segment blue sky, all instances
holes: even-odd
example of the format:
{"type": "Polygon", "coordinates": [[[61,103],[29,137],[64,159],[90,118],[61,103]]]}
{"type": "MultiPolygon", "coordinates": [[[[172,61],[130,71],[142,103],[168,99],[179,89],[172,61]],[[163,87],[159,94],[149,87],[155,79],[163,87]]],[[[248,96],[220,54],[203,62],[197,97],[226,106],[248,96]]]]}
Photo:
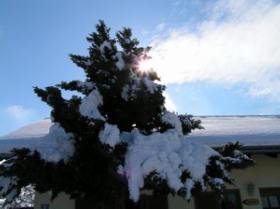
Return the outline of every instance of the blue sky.
{"type": "Polygon", "coordinates": [[[98,19],[103,19],[112,29],[112,33],[124,26],[130,26],[142,45],[151,45],[155,48],[151,52],[155,61],[150,64],[159,72],[167,86],[167,91],[170,107],[181,113],[185,112],[198,115],[279,114],[280,106],[280,45],[279,41],[280,27],[275,26],[280,24],[280,10],[278,1],[228,0],[209,1],[189,0],[143,0],[139,1],[123,0],[117,1],[77,0],[23,0],[1,0],[0,7],[0,134],[6,133],[23,125],[49,116],[49,108],[37,98],[33,92],[32,87],[37,86],[42,87],[55,84],[63,80],[69,80],[83,78],[82,72],[72,64],[68,57],[69,53],[86,54],[87,45],[85,38],[87,34],[93,31],[98,19]]]}

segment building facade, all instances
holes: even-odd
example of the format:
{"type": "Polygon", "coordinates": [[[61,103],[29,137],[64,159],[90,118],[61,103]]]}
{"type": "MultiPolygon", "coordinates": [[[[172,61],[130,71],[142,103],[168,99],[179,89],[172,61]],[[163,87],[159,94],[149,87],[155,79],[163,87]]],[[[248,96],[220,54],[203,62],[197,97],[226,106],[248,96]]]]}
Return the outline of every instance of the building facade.
{"type": "MultiPolygon", "coordinates": [[[[139,202],[134,208],[139,209],[240,209],[280,209],[280,116],[223,116],[215,117],[211,116],[209,117],[197,117],[202,120],[202,123],[205,129],[195,131],[186,138],[186,140],[195,140],[208,145],[216,149],[218,149],[227,143],[239,141],[243,146],[242,151],[251,156],[255,161],[255,166],[240,170],[233,170],[232,175],[235,180],[235,185],[228,185],[227,189],[223,195],[223,198],[212,192],[205,192],[195,196],[189,203],[178,196],[163,196],[153,197],[147,193],[143,194],[139,202]]],[[[38,123],[32,124],[8,135],[1,137],[1,152],[7,151],[12,147],[20,146],[31,142],[35,144],[46,135],[51,124],[47,119],[38,123]]],[[[60,194],[55,200],[51,201],[48,193],[41,194],[37,193],[35,197],[34,209],[92,209],[90,199],[85,202],[79,200],[72,200],[65,194],[60,194]]]]}
{"type": "MultiPolygon", "coordinates": [[[[232,174],[235,180],[235,185],[228,185],[222,201],[214,192],[207,192],[196,196],[189,202],[178,196],[158,197],[152,197],[147,194],[141,199],[141,203],[135,208],[142,209],[155,209],[153,208],[162,209],[280,209],[280,157],[275,155],[265,153],[263,154],[255,154],[251,156],[256,162],[255,166],[242,170],[234,170],[232,174]]],[[[35,209],[92,209],[89,204],[84,208],[79,207],[79,206],[75,200],[71,200],[66,194],[61,194],[53,201],[50,200],[50,194],[47,193],[43,194],[36,194],[35,199],[35,209]]]]}

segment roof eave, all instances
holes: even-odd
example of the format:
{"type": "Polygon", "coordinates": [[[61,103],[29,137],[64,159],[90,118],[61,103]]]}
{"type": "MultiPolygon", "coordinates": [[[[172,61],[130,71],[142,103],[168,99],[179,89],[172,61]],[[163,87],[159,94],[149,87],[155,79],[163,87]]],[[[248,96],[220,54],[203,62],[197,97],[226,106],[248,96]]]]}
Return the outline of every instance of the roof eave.
{"type": "MultiPolygon", "coordinates": [[[[241,151],[247,154],[276,154],[280,153],[280,145],[256,145],[252,146],[245,146],[241,147],[241,151]]],[[[220,146],[218,147],[213,147],[215,150],[220,151],[221,151],[222,147],[220,146]]]]}

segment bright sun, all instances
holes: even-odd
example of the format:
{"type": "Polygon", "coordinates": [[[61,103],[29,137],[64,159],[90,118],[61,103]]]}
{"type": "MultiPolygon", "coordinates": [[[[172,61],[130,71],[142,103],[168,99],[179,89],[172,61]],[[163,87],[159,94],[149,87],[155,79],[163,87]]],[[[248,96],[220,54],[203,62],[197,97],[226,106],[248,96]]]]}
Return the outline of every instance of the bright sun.
{"type": "Polygon", "coordinates": [[[152,59],[148,59],[140,61],[139,66],[139,70],[143,72],[145,72],[149,71],[153,69],[153,63],[152,59]]]}

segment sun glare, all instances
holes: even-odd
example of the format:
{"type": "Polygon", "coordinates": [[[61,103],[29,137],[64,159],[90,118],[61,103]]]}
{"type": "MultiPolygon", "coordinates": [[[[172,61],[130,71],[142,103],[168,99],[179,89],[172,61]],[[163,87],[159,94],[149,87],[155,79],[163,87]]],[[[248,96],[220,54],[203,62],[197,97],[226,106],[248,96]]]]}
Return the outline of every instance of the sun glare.
{"type": "Polygon", "coordinates": [[[145,72],[149,71],[153,69],[153,64],[152,66],[153,62],[152,64],[152,59],[148,59],[140,61],[139,66],[139,70],[143,72],[145,72]]]}

